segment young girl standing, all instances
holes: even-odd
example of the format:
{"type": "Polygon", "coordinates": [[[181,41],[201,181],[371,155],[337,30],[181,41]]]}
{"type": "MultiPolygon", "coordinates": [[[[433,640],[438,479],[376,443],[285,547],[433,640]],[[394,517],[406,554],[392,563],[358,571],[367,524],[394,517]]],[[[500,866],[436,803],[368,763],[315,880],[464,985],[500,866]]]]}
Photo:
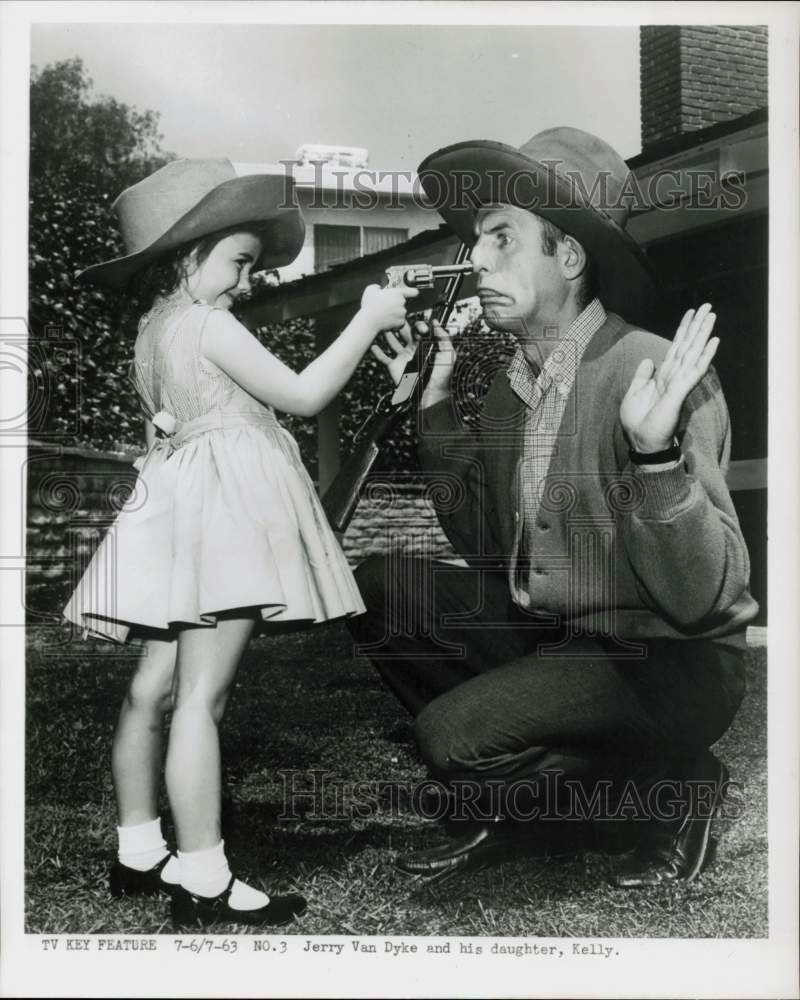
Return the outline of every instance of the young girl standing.
{"type": "Polygon", "coordinates": [[[342,389],[377,333],[403,326],[409,289],[366,289],[359,312],[335,342],[300,373],[293,372],[262,346],[229,312],[257,267],[281,267],[295,258],[302,245],[305,225],[293,204],[290,178],[265,175],[238,177],[228,160],[178,160],[122,193],[115,205],[128,255],[88,268],[82,276],[119,289],[135,290],[151,304],[140,320],[134,355],[135,383],[147,414],[147,450],[135,491],[95,555],[64,611],[66,619],[97,635],[124,642],[132,631],[144,639],[141,655],[122,707],[112,749],[112,769],[118,808],[119,854],[110,874],[112,895],[169,892],[173,922],[179,927],[207,926],[218,920],[252,924],[285,924],[304,911],[306,903],[300,895],[269,896],[232,876],[220,834],[221,775],[218,730],[242,653],[258,624],[289,621],[320,622],[365,610],[346,561],[326,520],[293,438],[277,421],[273,408],[304,416],[316,415],[342,389]],[[177,836],[177,855],[170,854],[163,838],[157,804],[162,752],[162,722],[172,710],[166,758],[166,788],[177,836]]]}

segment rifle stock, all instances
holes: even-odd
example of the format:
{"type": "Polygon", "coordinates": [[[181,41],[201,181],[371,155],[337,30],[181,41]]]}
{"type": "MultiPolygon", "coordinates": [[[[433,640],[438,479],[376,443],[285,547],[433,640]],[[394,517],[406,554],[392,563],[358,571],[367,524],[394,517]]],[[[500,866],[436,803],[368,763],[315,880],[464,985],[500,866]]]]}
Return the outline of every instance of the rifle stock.
{"type": "MultiPolygon", "coordinates": [[[[341,466],[334,480],[322,498],[323,509],[334,531],[342,533],[346,530],[355,510],[363,487],[380,453],[381,444],[405,416],[413,403],[418,404],[427,373],[426,369],[436,351],[428,345],[421,343],[417,346],[416,363],[419,367],[419,377],[415,383],[413,393],[404,402],[391,405],[388,410],[378,408],[366,422],[359,433],[355,448],[341,466]]],[[[465,244],[461,244],[455,258],[456,272],[449,278],[444,297],[435,318],[445,325],[453,309],[466,267],[461,268],[469,258],[469,247],[465,244]]],[[[410,361],[407,370],[415,365],[410,361]]]]}
{"type": "Polygon", "coordinates": [[[335,532],[343,533],[347,528],[355,510],[363,487],[380,453],[380,444],[403,418],[405,414],[405,408],[392,410],[387,413],[377,413],[372,416],[364,427],[354,450],[343,463],[334,480],[322,498],[322,506],[331,526],[335,532]]]}

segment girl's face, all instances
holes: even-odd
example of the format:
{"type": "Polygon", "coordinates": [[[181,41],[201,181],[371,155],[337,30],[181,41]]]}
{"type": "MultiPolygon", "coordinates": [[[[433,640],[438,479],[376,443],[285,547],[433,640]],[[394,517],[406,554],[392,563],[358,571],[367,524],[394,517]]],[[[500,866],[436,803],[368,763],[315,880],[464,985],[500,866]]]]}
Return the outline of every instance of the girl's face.
{"type": "Polygon", "coordinates": [[[230,309],[240,295],[250,290],[251,284],[250,277],[252,268],[262,251],[262,241],[250,232],[235,232],[221,239],[201,263],[197,263],[196,251],[191,254],[189,272],[186,281],[186,288],[191,296],[218,308],[230,309]]]}

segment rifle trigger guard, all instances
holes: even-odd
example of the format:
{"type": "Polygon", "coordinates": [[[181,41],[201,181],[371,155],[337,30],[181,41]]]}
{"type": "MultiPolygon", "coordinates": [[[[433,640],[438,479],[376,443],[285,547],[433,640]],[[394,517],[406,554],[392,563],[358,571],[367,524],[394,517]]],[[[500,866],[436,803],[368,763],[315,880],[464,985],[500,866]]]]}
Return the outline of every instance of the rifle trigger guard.
{"type": "Polygon", "coordinates": [[[391,399],[394,393],[394,390],[390,390],[380,397],[375,407],[375,413],[383,415],[391,410],[391,399]]]}
{"type": "Polygon", "coordinates": [[[353,440],[354,445],[358,441],[365,427],[368,425],[375,415],[382,415],[391,411],[391,398],[395,390],[390,390],[381,396],[377,402],[372,413],[365,420],[355,434],[353,440]]]}

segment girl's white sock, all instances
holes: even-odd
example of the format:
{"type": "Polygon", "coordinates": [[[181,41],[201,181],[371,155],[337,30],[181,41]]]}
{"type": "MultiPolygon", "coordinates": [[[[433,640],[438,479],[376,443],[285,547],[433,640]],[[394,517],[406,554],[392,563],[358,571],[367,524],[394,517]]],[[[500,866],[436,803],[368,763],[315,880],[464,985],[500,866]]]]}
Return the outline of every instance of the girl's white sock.
{"type": "Polygon", "coordinates": [[[237,879],[234,883],[229,900],[229,904],[232,909],[245,910],[258,909],[269,904],[269,896],[263,892],[252,887],[237,879]]]}
{"type": "MultiPolygon", "coordinates": [[[[160,817],[155,820],[136,825],[117,827],[118,839],[118,858],[123,865],[141,871],[147,871],[160,862],[169,852],[165,841],[162,835],[160,817]]],[[[178,861],[173,856],[161,872],[161,879],[170,884],[177,884],[180,880],[178,861]]]]}
{"type": "MultiPolygon", "coordinates": [[[[181,885],[188,891],[198,896],[211,897],[217,896],[226,889],[231,879],[231,872],[224,851],[224,841],[220,841],[216,846],[198,851],[190,852],[178,851],[181,874],[181,885]]],[[[269,896],[236,879],[233,886],[229,900],[230,908],[245,910],[261,908],[269,902],[269,896]]]]}

